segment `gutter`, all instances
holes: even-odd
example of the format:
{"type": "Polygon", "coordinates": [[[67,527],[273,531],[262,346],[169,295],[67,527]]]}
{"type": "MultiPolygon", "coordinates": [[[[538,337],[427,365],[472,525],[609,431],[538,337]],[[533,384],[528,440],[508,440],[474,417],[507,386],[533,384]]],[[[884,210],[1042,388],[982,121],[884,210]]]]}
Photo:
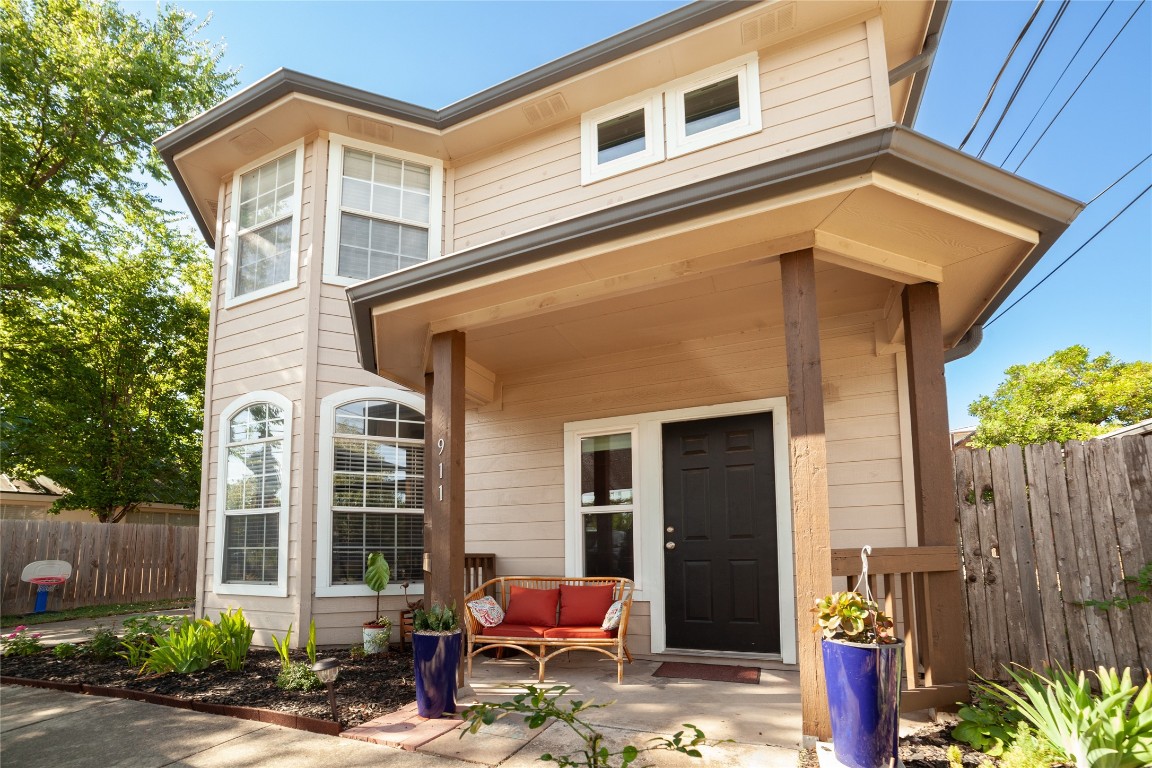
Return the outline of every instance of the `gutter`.
{"type": "Polygon", "coordinates": [[[926,29],[924,44],[920,54],[889,71],[889,85],[893,85],[910,76],[914,78],[910,89],[908,102],[900,124],[910,128],[913,126],[923,98],[930,72],[951,5],[951,0],[938,0],[935,4],[926,29]]]}

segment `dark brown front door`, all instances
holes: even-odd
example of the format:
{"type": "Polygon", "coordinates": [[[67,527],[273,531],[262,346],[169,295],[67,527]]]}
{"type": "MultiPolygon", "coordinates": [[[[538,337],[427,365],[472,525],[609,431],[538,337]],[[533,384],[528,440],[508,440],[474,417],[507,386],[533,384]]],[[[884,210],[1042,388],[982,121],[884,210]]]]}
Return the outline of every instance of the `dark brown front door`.
{"type": "Polygon", "coordinates": [[[762,413],[667,424],[663,426],[666,639],[668,648],[733,651],[756,653],[780,653],[775,491],[771,413],[762,413]]]}

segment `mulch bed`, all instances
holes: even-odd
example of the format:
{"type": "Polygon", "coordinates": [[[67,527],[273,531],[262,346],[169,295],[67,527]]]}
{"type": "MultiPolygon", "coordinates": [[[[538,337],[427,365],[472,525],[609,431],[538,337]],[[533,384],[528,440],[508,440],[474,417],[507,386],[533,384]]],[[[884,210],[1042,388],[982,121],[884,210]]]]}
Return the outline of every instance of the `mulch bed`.
{"type": "MultiPolygon", "coordinates": [[[[81,655],[66,660],[56,659],[50,650],[31,656],[5,656],[0,664],[0,674],[7,677],[85,684],[95,687],[116,688],[213,704],[260,708],[323,720],[332,720],[326,689],[309,692],[283,690],[274,684],[281,668],[279,656],[272,650],[252,648],[243,671],[231,673],[218,663],[206,670],[190,674],[140,675],[121,658],[100,662],[81,655]]],[[[340,671],[335,688],[341,727],[347,729],[393,711],[416,700],[411,652],[394,649],[389,653],[354,659],[347,651],[321,652],[322,656],[335,656],[340,661],[340,671]]],[[[304,660],[303,654],[293,654],[294,660],[304,660]]]]}

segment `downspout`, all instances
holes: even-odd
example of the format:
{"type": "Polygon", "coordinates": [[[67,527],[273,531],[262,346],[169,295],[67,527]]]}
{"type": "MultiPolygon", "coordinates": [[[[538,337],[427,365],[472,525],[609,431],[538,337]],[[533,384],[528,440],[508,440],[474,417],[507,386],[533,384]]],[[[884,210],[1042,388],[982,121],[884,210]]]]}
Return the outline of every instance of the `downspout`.
{"type": "Polygon", "coordinates": [[[961,339],[953,348],[946,350],[944,354],[945,362],[949,363],[963,358],[974,352],[982,341],[983,335],[983,327],[980,325],[973,325],[965,334],[961,339]]]}
{"type": "Polygon", "coordinates": [[[889,73],[889,84],[894,85],[902,80],[931,66],[939,45],[940,34],[930,34],[926,39],[923,49],[920,54],[893,69],[889,73]]]}
{"type": "Polygon", "coordinates": [[[909,77],[913,77],[907,104],[901,124],[909,128],[913,126],[923,95],[932,62],[939,46],[939,42],[951,4],[951,0],[937,0],[931,13],[924,35],[924,42],[921,52],[904,63],[889,71],[889,85],[893,85],[909,77]]]}

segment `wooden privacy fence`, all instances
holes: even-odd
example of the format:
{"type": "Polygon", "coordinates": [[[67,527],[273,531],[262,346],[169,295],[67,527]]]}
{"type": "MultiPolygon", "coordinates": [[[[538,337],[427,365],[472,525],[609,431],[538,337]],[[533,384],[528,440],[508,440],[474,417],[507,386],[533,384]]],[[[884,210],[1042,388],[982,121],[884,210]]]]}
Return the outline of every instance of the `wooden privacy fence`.
{"type": "Polygon", "coordinates": [[[3,545],[1,608],[5,614],[26,613],[34,608],[36,586],[19,581],[24,565],[34,561],[58,559],[72,563],[73,575],[65,584],[55,588],[48,601],[49,610],[144,600],[156,600],[194,596],[198,528],[183,526],[87,523],[52,520],[1,520],[0,539],[3,545]]]}
{"type": "Polygon", "coordinates": [[[1152,558],[1152,436],[1130,436],[1125,438],[984,449],[959,449],[954,452],[955,485],[970,636],[970,667],[981,676],[1004,679],[1003,665],[1015,662],[1037,670],[1046,664],[1081,669],[1108,667],[1152,668],[1152,603],[1138,604],[1127,610],[1101,610],[1080,605],[1083,600],[1136,596],[1140,592],[1123,577],[1136,575],[1152,558]]]}

